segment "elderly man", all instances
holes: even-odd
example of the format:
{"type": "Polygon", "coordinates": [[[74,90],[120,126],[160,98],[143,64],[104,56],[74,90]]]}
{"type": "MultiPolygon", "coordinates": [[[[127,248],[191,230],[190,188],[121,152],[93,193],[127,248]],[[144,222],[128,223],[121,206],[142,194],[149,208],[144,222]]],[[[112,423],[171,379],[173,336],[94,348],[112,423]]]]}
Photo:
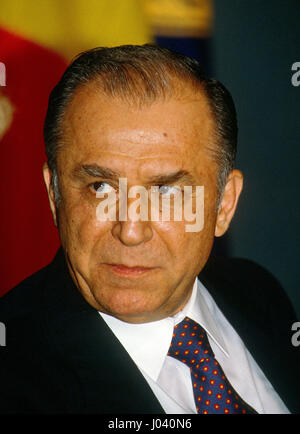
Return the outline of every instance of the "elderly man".
{"type": "Polygon", "coordinates": [[[204,77],[197,62],[182,55],[151,45],[96,49],[83,53],[71,64],[50,96],[44,132],[48,160],[43,169],[53,219],[59,231],[62,247],[51,264],[19,285],[1,300],[0,320],[6,325],[7,343],[1,350],[1,412],[32,413],[217,413],[286,413],[299,411],[299,377],[296,350],[291,343],[291,325],[296,320],[288,299],[274,278],[258,266],[245,260],[216,259],[210,256],[214,237],[222,236],[228,228],[235,211],[243,182],[242,173],[234,168],[237,139],[237,127],[234,105],[228,92],[218,81],[204,77]],[[180,214],[175,219],[175,209],[187,211],[180,214]],[[111,200],[100,208],[109,195],[111,200]],[[193,226],[199,215],[201,222],[193,226]],[[169,213],[163,216],[167,204],[169,213]]]}

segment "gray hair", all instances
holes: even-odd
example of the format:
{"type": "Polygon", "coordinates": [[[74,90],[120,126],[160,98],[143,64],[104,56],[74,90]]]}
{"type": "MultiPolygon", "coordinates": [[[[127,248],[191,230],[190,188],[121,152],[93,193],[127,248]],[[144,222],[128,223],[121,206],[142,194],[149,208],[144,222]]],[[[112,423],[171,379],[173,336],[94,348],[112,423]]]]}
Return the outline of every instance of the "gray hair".
{"type": "Polygon", "coordinates": [[[176,94],[179,90],[174,85],[179,82],[188,84],[196,89],[201,90],[206,95],[216,126],[214,137],[215,143],[211,147],[219,167],[218,176],[218,191],[221,198],[230,171],[234,168],[237,146],[237,123],[235,106],[231,96],[227,89],[217,80],[206,77],[197,61],[186,56],[152,44],[143,45],[126,45],[109,48],[97,48],[84,52],[77,56],[65,72],[59,82],[51,92],[44,127],[44,137],[49,167],[52,173],[52,184],[57,202],[59,202],[59,189],[56,158],[58,149],[63,143],[62,125],[65,112],[75,92],[79,87],[94,81],[99,85],[104,93],[112,97],[120,97],[141,107],[163,97],[176,94]]]}

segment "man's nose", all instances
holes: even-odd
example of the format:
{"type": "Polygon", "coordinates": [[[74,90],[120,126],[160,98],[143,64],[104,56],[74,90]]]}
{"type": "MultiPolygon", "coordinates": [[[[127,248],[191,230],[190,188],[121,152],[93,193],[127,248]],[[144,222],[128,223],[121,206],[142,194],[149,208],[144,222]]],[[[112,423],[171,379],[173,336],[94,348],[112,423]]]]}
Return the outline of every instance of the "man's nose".
{"type": "Polygon", "coordinates": [[[126,221],[117,221],[114,225],[112,229],[112,233],[114,237],[120,239],[121,243],[129,247],[131,246],[135,246],[139,245],[148,241],[152,238],[153,234],[151,225],[149,221],[137,221],[130,220],[126,221]]]}

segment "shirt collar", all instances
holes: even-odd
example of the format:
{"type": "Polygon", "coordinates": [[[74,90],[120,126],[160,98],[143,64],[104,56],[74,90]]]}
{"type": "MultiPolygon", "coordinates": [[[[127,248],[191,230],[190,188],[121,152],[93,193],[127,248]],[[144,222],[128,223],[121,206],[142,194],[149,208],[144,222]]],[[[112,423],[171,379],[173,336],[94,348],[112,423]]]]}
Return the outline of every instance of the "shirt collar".
{"type": "Polygon", "coordinates": [[[223,352],[229,358],[229,354],[224,340],[222,336],[221,329],[216,320],[214,319],[218,317],[217,312],[218,308],[215,302],[202,283],[197,279],[197,289],[194,296],[194,302],[189,305],[187,315],[192,319],[200,324],[204,328],[208,335],[223,352]]]}
{"type": "Polygon", "coordinates": [[[228,353],[224,341],[215,322],[213,312],[215,306],[211,299],[206,300],[207,291],[199,280],[195,278],[192,294],[188,302],[181,311],[177,313],[174,317],[168,317],[158,321],[140,324],[133,324],[122,321],[112,316],[99,312],[102,317],[129,354],[140,370],[144,371],[149,377],[156,381],[160,373],[172,339],[174,326],[188,316],[202,326],[213,340],[228,357],[228,353]]]}

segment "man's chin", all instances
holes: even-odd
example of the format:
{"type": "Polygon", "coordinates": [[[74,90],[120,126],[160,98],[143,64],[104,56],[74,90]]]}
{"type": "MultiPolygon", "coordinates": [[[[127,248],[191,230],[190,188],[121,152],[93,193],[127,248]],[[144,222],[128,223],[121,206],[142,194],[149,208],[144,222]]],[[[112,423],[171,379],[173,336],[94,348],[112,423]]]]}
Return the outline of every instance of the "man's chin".
{"type": "Polygon", "coordinates": [[[103,313],[107,314],[116,318],[122,321],[132,323],[141,323],[154,321],[160,319],[163,315],[158,313],[160,307],[156,305],[156,303],[154,307],[151,303],[140,300],[139,302],[136,298],[132,298],[132,303],[130,297],[124,301],[122,300],[118,303],[116,299],[112,301],[106,302],[102,300],[98,304],[99,307],[98,310],[103,313]]]}
{"type": "Polygon", "coordinates": [[[164,304],[164,300],[159,298],[157,293],[151,297],[145,288],[135,289],[129,288],[127,289],[123,288],[111,291],[109,288],[103,290],[104,286],[103,286],[98,290],[94,288],[93,293],[83,295],[88,302],[98,311],[116,318],[122,321],[130,323],[143,323],[157,321],[165,317],[166,313],[163,308],[164,304]]]}
{"type": "Polygon", "coordinates": [[[158,314],[160,313],[155,314],[154,312],[148,313],[150,312],[115,312],[117,311],[111,312],[107,312],[109,311],[103,312],[102,310],[102,313],[104,313],[113,317],[123,322],[134,324],[141,324],[153,322],[161,320],[165,317],[163,314],[158,314]]]}

